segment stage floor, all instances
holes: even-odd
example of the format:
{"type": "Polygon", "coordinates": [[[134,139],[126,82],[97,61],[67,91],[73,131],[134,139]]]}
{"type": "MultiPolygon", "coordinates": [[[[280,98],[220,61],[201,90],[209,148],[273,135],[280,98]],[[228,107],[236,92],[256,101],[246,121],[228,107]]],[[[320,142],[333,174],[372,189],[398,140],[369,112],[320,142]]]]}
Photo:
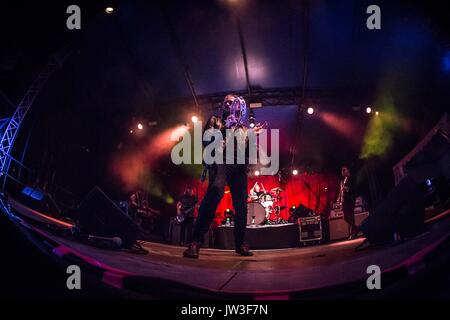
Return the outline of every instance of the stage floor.
{"type": "Polygon", "coordinates": [[[449,237],[450,218],[428,226],[428,231],[411,240],[381,249],[355,252],[354,248],[364,240],[360,239],[308,247],[272,250],[257,250],[253,257],[246,258],[235,255],[233,251],[214,249],[202,249],[200,258],[196,260],[182,258],[183,247],[144,242],[143,247],[150,252],[145,255],[134,254],[126,252],[105,250],[88,246],[40,231],[44,235],[59,244],[53,251],[59,255],[71,253],[93,264],[105,269],[108,276],[103,276],[103,281],[120,288],[126,281],[127,277],[162,279],[217,293],[245,293],[263,297],[274,295],[281,298],[290,293],[335,286],[365,280],[368,276],[366,270],[369,265],[376,264],[385,272],[401,267],[413,270],[420,264],[424,255],[449,237]]]}
{"type": "MultiPolygon", "coordinates": [[[[286,299],[300,296],[308,292],[327,291],[353,284],[366,291],[367,267],[371,265],[378,265],[382,271],[384,285],[395,278],[411,276],[421,271],[443,247],[450,246],[450,220],[448,211],[438,219],[426,224],[426,231],[415,238],[378,249],[355,252],[355,248],[364,240],[359,239],[299,248],[260,250],[254,250],[254,257],[240,257],[231,250],[213,249],[202,249],[199,260],[182,258],[183,247],[147,242],[143,242],[143,247],[148,250],[149,254],[140,254],[96,248],[53,234],[34,224],[17,223],[36,245],[67,265],[76,263],[83,269],[88,271],[110,286],[129,292],[137,292],[141,295],[155,297],[183,297],[183,291],[188,297],[262,298],[286,299]],[[169,292],[172,288],[176,288],[176,292],[169,292]]],[[[20,204],[11,202],[15,211],[32,218],[36,214],[20,204]]],[[[39,216],[38,222],[55,223],[51,220],[44,220],[39,216]]]]}

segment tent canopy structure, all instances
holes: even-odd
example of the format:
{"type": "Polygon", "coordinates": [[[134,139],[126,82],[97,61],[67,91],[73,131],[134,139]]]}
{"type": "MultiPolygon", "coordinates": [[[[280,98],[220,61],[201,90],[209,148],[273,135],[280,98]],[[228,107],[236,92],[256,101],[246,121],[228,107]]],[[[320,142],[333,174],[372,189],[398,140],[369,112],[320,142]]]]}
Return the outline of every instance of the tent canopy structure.
{"type": "Polygon", "coordinates": [[[398,184],[404,176],[409,174],[418,180],[424,181],[427,178],[443,176],[450,178],[450,124],[449,115],[445,114],[440,120],[423,138],[410,152],[393,167],[393,170],[395,178],[395,183],[398,184]]]}
{"type": "MultiPolygon", "coordinates": [[[[44,21],[37,19],[42,15],[40,5],[26,4],[31,10],[24,12],[20,6],[17,11],[37,27],[31,30],[20,25],[21,21],[3,21],[17,31],[0,67],[5,93],[23,79],[18,79],[17,74],[24,74],[23,68],[42,65],[51,52],[56,51],[55,45],[77,35],[75,70],[70,70],[73,81],[86,93],[105,97],[99,101],[110,106],[113,99],[123,109],[126,100],[127,107],[139,111],[157,109],[162,102],[182,97],[189,98],[190,103],[195,104],[194,97],[229,92],[255,92],[262,90],[306,87],[308,97],[333,93],[345,101],[361,94],[372,99],[387,81],[403,81],[401,74],[407,72],[409,87],[417,81],[430,84],[432,71],[423,61],[438,66],[445,55],[423,8],[404,5],[390,1],[378,1],[382,11],[382,29],[370,30],[366,27],[368,1],[345,0],[341,1],[259,1],[251,0],[241,1],[215,0],[209,1],[116,1],[114,14],[106,15],[99,4],[85,3],[80,4],[83,13],[82,28],[79,34],[55,26],[51,20],[44,21]],[[27,55],[33,56],[28,60],[19,58],[27,55]]],[[[58,16],[67,9],[63,2],[53,5],[49,14],[58,16]]],[[[25,88],[30,81],[24,81],[25,88]]]]}

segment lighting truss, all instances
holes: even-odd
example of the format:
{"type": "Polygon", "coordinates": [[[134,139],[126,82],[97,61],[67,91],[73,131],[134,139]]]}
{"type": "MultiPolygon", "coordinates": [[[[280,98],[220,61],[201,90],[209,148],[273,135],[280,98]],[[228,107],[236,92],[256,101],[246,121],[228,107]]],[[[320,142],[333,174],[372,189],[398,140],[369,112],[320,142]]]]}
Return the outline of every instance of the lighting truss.
{"type": "Polygon", "coordinates": [[[10,160],[10,156],[13,146],[21,125],[25,117],[32,105],[35,99],[39,94],[45,84],[52,74],[59,68],[60,68],[68,56],[67,50],[65,49],[52,56],[44,69],[33,82],[27,91],[11,118],[10,118],[5,130],[1,137],[0,144],[0,177],[6,179],[9,170],[10,160]]]}

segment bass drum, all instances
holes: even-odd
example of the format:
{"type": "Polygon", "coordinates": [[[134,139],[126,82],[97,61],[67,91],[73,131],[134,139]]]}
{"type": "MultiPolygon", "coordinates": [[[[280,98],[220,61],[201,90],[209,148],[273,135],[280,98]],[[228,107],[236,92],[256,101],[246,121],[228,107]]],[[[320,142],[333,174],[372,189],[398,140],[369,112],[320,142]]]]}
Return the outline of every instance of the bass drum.
{"type": "Polygon", "coordinates": [[[252,202],[247,204],[248,213],[247,214],[247,225],[260,225],[264,223],[266,214],[265,208],[259,203],[255,202],[252,202]]]}

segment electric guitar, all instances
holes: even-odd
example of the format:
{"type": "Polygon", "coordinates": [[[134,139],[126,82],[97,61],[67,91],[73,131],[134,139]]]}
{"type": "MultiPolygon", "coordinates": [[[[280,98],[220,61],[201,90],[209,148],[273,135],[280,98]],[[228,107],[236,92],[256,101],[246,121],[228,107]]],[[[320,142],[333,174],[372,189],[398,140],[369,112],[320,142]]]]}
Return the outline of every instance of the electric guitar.
{"type": "Polygon", "coordinates": [[[198,206],[196,205],[190,208],[185,210],[181,210],[181,206],[177,208],[177,214],[175,218],[176,222],[181,223],[183,222],[190,212],[191,212],[198,206]]]}

